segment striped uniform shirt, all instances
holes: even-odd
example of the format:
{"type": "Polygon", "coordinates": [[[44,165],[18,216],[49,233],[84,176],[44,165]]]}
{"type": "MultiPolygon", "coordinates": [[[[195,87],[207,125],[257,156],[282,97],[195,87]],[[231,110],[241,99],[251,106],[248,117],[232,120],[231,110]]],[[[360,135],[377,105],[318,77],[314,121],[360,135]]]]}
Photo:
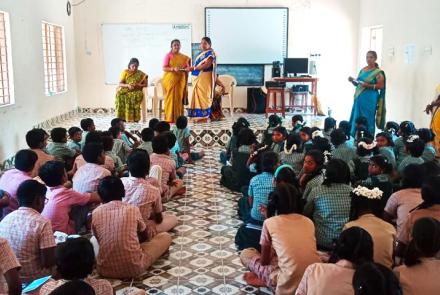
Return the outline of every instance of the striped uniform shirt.
{"type": "Polygon", "coordinates": [[[396,159],[394,151],[392,147],[388,146],[386,147],[380,147],[379,150],[379,154],[383,155],[393,167],[394,168],[396,168],[396,159]]]}
{"type": "Polygon", "coordinates": [[[47,147],[47,151],[48,153],[56,158],[56,160],[64,162],[65,160],[69,158],[73,158],[75,156],[76,152],[75,150],[68,147],[67,143],[53,142],[51,142],[47,147]]]}
{"type": "Polygon", "coordinates": [[[348,164],[355,158],[357,157],[356,152],[356,150],[352,147],[350,147],[347,143],[343,143],[338,146],[331,152],[332,156],[332,159],[339,159],[343,161],[348,164]]]}
{"type": "Polygon", "coordinates": [[[4,277],[4,274],[9,271],[16,268],[20,268],[21,266],[7,240],[0,238],[0,294],[9,294],[8,291],[8,286],[4,277]]]}
{"type": "Polygon", "coordinates": [[[273,186],[273,174],[266,172],[260,174],[253,177],[250,182],[249,186],[248,195],[253,198],[253,203],[251,211],[251,217],[256,220],[263,221],[264,219],[260,212],[260,205],[267,206],[268,202],[268,198],[269,194],[273,191],[274,187],[273,186]]]}
{"type": "Polygon", "coordinates": [[[283,150],[280,154],[280,162],[283,164],[288,164],[292,166],[294,171],[297,177],[299,175],[303,167],[304,155],[305,154],[297,152],[293,152],[290,154],[286,154],[283,150]]]}
{"type": "Polygon", "coordinates": [[[168,201],[170,198],[170,189],[169,184],[177,178],[176,173],[176,164],[174,160],[169,155],[163,154],[159,154],[153,153],[150,158],[151,165],[159,165],[162,169],[162,181],[161,185],[162,189],[162,197],[164,201],[168,201]]]}
{"type": "Polygon", "coordinates": [[[408,165],[415,164],[420,165],[424,163],[424,160],[420,157],[407,156],[402,160],[397,169],[398,173],[401,175],[403,175],[404,170],[408,165]]]}
{"type": "Polygon", "coordinates": [[[104,168],[99,165],[92,163],[87,163],[79,168],[76,172],[72,179],[73,183],[73,190],[74,190],[80,193],[93,192],[97,191],[98,186],[100,181],[107,176],[111,175],[110,171],[104,168]]]}
{"type": "MultiPolygon", "coordinates": [[[[113,294],[113,290],[112,286],[110,282],[104,279],[95,279],[88,277],[83,280],[83,281],[91,286],[94,290],[96,295],[108,295],[113,294]]],[[[49,279],[40,289],[38,294],[41,295],[48,295],[57,288],[65,284],[69,280],[57,280],[49,279]]]]}

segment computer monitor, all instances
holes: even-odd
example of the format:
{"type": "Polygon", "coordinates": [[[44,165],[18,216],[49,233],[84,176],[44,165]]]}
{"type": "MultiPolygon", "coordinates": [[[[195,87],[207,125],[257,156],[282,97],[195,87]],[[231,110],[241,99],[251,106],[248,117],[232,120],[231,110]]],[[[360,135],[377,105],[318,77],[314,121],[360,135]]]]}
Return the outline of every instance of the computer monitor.
{"type": "Polygon", "coordinates": [[[293,74],[297,77],[297,74],[308,74],[308,65],[309,63],[308,58],[285,58],[284,61],[284,76],[288,76],[288,74],[293,74]]]}

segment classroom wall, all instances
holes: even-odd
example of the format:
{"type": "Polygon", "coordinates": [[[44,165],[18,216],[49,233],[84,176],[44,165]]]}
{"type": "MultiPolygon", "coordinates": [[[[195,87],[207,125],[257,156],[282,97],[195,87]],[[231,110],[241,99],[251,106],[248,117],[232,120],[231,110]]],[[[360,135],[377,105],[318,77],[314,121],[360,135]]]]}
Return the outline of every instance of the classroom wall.
{"type": "Polygon", "coordinates": [[[413,120],[417,127],[429,127],[430,117],[423,112],[426,105],[433,100],[435,86],[440,83],[439,71],[440,59],[440,28],[438,14],[440,10],[440,0],[423,0],[419,1],[403,0],[361,0],[360,11],[360,30],[366,26],[383,25],[384,30],[383,41],[383,68],[387,76],[387,93],[388,119],[398,121],[413,120]],[[416,51],[414,64],[405,64],[404,59],[404,50],[406,44],[416,44],[416,51]],[[426,47],[432,47],[432,55],[424,51],[426,47]],[[394,57],[388,53],[394,48],[394,57]]]}
{"type": "MultiPolygon", "coordinates": [[[[358,24],[359,12],[359,0],[273,0],[269,1],[253,0],[238,0],[233,2],[233,6],[274,6],[289,7],[289,57],[307,57],[312,53],[321,53],[319,72],[319,94],[325,105],[330,107],[334,110],[334,114],[346,118],[352,98],[352,87],[346,82],[346,78],[357,71],[358,24]]],[[[204,34],[204,8],[208,6],[231,6],[231,0],[209,0],[205,1],[195,0],[160,0],[113,0],[110,5],[106,0],[86,1],[83,5],[74,8],[76,52],[76,59],[78,74],[78,104],[82,107],[114,107],[115,86],[104,85],[104,68],[102,50],[101,23],[191,23],[193,27],[192,37],[194,42],[198,42],[204,34]]],[[[246,107],[246,87],[240,87],[236,92],[235,103],[236,107],[246,107]]],[[[270,69],[266,69],[267,78],[270,78],[270,69]]],[[[212,44],[215,50],[215,39],[212,44]]],[[[264,43],[264,35],[260,41],[264,43]]]]}
{"type": "Polygon", "coordinates": [[[0,10],[9,13],[10,18],[14,87],[15,93],[15,105],[0,107],[0,161],[13,156],[18,149],[26,148],[25,133],[36,124],[63,113],[73,110],[77,105],[75,60],[75,52],[73,33],[73,18],[66,15],[65,10],[66,1],[52,0],[41,0],[37,1],[23,0],[1,0],[0,5],[0,10]],[[42,20],[64,26],[67,69],[67,92],[49,97],[45,96],[44,91],[43,61],[41,27],[42,20]]]}

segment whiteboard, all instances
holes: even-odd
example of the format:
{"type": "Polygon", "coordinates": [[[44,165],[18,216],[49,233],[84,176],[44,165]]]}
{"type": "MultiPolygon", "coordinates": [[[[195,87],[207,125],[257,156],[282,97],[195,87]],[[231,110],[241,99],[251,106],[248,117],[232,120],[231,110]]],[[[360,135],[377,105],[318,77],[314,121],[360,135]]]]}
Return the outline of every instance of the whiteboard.
{"type": "Polygon", "coordinates": [[[179,39],[182,45],[181,52],[191,58],[191,24],[102,24],[102,30],[103,52],[105,68],[105,84],[118,84],[120,75],[123,69],[127,68],[130,58],[135,57],[139,59],[140,64],[139,69],[146,73],[151,81],[155,78],[163,75],[162,69],[164,57],[170,50],[170,44],[173,39],[179,39]]]}
{"type": "Polygon", "coordinates": [[[218,64],[270,64],[274,61],[282,61],[287,56],[288,44],[288,8],[214,8],[205,8],[205,25],[206,35],[211,38],[213,47],[218,57],[218,64]]]}

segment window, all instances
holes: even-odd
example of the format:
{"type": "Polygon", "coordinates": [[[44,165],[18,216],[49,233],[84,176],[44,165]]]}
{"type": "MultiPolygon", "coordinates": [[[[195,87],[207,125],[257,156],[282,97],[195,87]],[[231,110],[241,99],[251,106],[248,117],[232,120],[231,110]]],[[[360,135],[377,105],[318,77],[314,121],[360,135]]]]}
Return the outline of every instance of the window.
{"type": "Polygon", "coordinates": [[[11,46],[10,45],[9,14],[5,12],[0,11],[0,107],[3,106],[9,105],[14,103],[13,87],[12,66],[12,61],[10,51],[11,46]]]}
{"type": "Polygon", "coordinates": [[[64,30],[62,26],[55,25],[50,23],[42,22],[42,37],[43,49],[44,67],[45,89],[45,94],[48,96],[60,93],[66,91],[65,59],[64,40],[64,30]]]}

